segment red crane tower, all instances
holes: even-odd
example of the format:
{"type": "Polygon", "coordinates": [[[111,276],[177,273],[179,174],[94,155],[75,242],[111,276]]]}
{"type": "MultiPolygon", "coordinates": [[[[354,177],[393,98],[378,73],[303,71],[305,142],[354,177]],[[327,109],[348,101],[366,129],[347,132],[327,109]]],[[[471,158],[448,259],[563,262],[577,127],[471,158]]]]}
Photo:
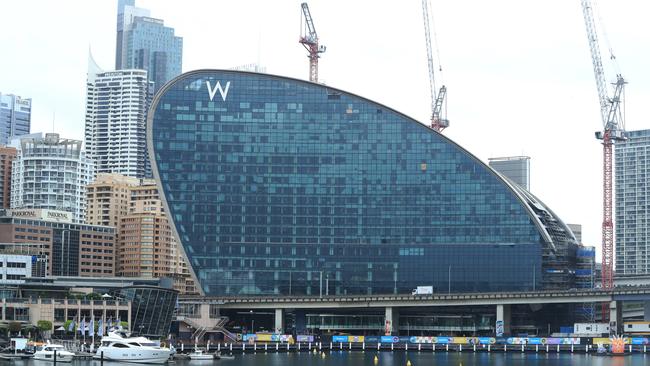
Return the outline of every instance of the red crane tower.
{"type": "Polygon", "coordinates": [[[299,41],[308,51],[309,65],[309,80],[313,82],[318,82],[318,65],[319,53],[325,53],[326,47],[322,45],[319,45],[319,41],[307,2],[301,4],[304,21],[304,27],[301,31],[301,35],[299,41]]]}
{"type": "MultiPolygon", "coordinates": [[[[613,273],[614,237],[612,216],[612,151],[614,142],[625,140],[624,122],[620,107],[625,81],[621,74],[617,74],[613,96],[608,97],[603,67],[593,15],[593,7],[590,0],[581,0],[582,9],[590,48],[600,104],[600,111],[604,130],[596,132],[596,138],[602,140],[603,148],[603,211],[602,234],[602,272],[601,276],[603,289],[608,290],[613,289],[613,273]]],[[[603,320],[608,317],[608,304],[603,304],[603,320]]]]}
{"type": "Polygon", "coordinates": [[[446,95],[446,86],[442,85],[437,95],[434,74],[434,66],[430,32],[429,12],[428,11],[428,0],[422,0],[423,16],[424,20],[425,38],[427,54],[430,89],[432,114],[430,127],[436,131],[441,132],[445,128],[449,126],[449,121],[445,118],[442,117],[442,110],[446,95]]]}

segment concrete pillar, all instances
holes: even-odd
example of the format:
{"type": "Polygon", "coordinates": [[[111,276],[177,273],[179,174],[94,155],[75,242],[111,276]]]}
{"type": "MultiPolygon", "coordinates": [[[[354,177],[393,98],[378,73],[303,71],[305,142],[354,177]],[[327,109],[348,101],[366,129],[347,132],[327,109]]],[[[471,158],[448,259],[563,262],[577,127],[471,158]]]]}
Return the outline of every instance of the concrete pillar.
{"type": "Polygon", "coordinates": [[[399,329],[399,312],[397,308],[390,307],[386,307],[385,312],[385,335],[398,335],[399,329]]]}
{"type": "Polygon", "coordinates": [[[274,329],[276,334],[282,334],[284,331],[284,316],[283,309],[275,309],[275,325],[274,329]]]}
{"type": "Polygon", "coordinates": [[[499,304],[501,305],[497,305],[496,314],[496,335],[497,337],[510,335],[511,331],[511,305],[499,304]]]}
{"type": "Polygon", "coordinates": [[[295,319],[295,327],[298,334],[306,334],[307,323],[305,311],[301,309],[295,309],[294,313],[295,319]]]}
{"type": "Polygon", "coordinates": [[[650,321],[650,301],[645,301],[644,304],[644,321],[650,321]]]}
{"type": "Polygon", "coordinates": [[[616,301],[610,301],[610,317],[609,315],[610,322],[610,334],[622,334],[622,324],[623,326],[622,319],[622,302],[616,301]]]}

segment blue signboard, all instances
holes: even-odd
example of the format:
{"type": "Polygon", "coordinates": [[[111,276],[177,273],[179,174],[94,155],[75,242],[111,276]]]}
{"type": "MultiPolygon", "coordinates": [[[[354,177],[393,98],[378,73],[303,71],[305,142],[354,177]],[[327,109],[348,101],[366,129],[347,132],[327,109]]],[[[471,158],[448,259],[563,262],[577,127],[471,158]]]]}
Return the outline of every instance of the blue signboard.
{"type": "Polygon", "coordinates": [[[398,343],[400,339],[396,336],[381,336],[380,341],[382,343],[398,343]]]}
{"type": "Polygon", "coordinates": [[[348,336],[336,336],[336,335],[332,337],[332,342],[336,343],[340,343],[344,342],[347,343],[348,341],[348,336]]]}

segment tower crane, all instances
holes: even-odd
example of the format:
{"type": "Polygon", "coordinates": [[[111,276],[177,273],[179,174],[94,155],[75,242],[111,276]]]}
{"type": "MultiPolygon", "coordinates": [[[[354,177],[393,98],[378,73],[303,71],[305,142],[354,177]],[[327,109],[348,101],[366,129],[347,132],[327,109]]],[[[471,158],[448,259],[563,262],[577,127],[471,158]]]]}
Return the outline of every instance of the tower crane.
{"type": "Polygon", "coordinates": [[[301,35],[299,41],[308,51],[309,65],[309,80],[313,82],[318,82],[318,61],[320,53],[324,53],[327,48],[323,45],[319,45],[319,41],[307,2],[301,4],[304,21],[304,29],[301,30],[301,35]]]}
{"type": "MultiPolygon", "coordinates": [[[[603,130],[595,133],[597,139],[602,140],[603,148],[603,211],[602,234],[602,288],[610,291],[613,287],[613,272],[614,238],[612,218],[612,151],[614,142],[625,141],[625,132],[623,116],[620,107],[625,81],[621,74],[617,74],[614,86],[614,92],[612,96],[608,96],[605,78],[593,13],[593,8],[591,0],[581,0],[582,8],[591,55],[600,105],[600,112],[603,125],[603,130]]],[[[607,315],[608,304],[603,304],[603,320],[607,315]]]]}
{"type": "Polygon", "coordinates": [[[425,38],[427,53],[431,102],[431,106],[432,114],[430,127],[436,131],[441,132],[445,128],[449,126],[449,121],[445,118],[442,117],[442,110],[446,95],[446,86],[443,84],[437,94],[434,75],[434,66],[430,32],[428,4],[428,0],[422,0],[422,5],[424,22],[425,38]]]}

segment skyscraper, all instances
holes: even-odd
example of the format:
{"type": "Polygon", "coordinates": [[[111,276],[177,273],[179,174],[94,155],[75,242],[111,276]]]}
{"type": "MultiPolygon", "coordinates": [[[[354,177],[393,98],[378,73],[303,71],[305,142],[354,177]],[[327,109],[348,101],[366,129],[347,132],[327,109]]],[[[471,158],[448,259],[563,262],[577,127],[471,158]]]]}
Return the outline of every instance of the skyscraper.
{"type": "Polygon", "coordinates": [[[0,145],[6,145],[12,136],[17,136],[27,134],[30,132],[31,117],[31,99],[9,94],[2,94],[0,91],[0,145]]]}
{"type": "Polygon", "coordinates": [[[642,274],[650,274],[650,130],[627,131],[627,140],[615,144],[615,213],[616,273],[625,275],[642,274]]]}
{"type": "Polygon", "coordinates": [[[505,176],[525,189],[530,191],[530,157],[524,156],[514,156],[508,157],[489,158],[489,166],[505,176]]]}
{"type": "Polygon", "coordinates": [[[135,7],[134,0],[118,0],[117,32],[116,43],[116,69],[143,69],[148,71],[149,80],[154,81],[156,91],[168,81],[181,73],[182,63],[182,47],[183,41],[182,37],[175,36],[174,29],[170,27],[166,27],[163,20],[150,17],[149,10],[135,7]]]}
{"type": "Polygon", "coordinates": [[[95,160],[98,173],[117,173],[138,178],[142,178],[148,175],[148,162],[145,143],[145,120],[148,106],[152,97],[153,83],[148,80],[146,70],[129,69],[114,71],[104,71],[99,68],[90,55],[87,83],[86,117],[85,126],[85,139],[88,156],[95,160]]]}
{"type": "Polygon", "coordinates": [[[41,209],[71,212],[73,222],[78,223],[83,222],[86,206],[86,187],[94,178],[94,163],[85,157],[85,153],[81,149],[82,141],[59,138],[59,134],[47,133],[44,138],[41,134],[33,134],[28,137],[21,137],[17,155],[12,165],[11,198],[11,209],[41,209]]]}

